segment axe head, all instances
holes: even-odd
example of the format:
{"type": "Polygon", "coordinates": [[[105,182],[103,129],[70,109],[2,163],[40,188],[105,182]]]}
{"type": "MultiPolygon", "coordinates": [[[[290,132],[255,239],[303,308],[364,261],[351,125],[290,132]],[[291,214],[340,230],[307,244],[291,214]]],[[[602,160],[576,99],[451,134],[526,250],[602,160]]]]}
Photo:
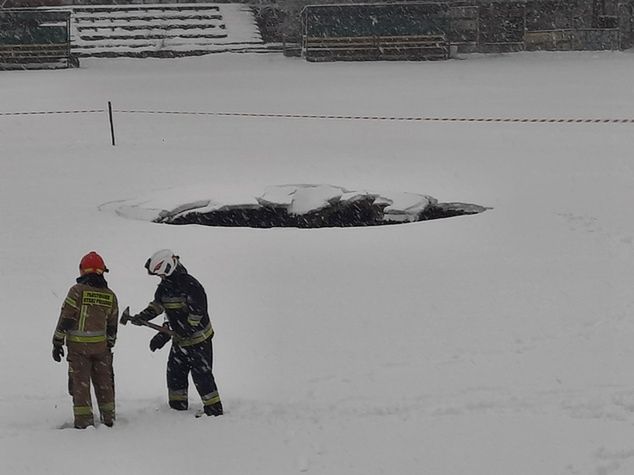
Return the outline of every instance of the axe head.
{"type": "Polygon", "coordinates": [[[120,319],[120,323],[123,325],[126,325],[130,319],[130,317],[131,319],[129,306],[125,308],[122,314],[120,319]]]}

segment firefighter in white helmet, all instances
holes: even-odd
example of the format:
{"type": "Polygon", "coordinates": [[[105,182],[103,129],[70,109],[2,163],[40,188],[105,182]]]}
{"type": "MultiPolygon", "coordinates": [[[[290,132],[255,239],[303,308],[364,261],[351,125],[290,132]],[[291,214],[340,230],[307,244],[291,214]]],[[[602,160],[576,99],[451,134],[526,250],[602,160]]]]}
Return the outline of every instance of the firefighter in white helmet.
{"type": "MultiPolygon", "coordinates": [[[[171,337],[172,343],[167,365],[167,380],[169,403],[170,407],[176,410],[188,410],[188,377],[190,373],[202,401],[204,413],[210,416],[218,416],[223,414],[223,409],[212,369],[213,363],[213,354],[212,339],[214,332],[209,318],[207,296],[203,287],[194,277],[189,274],[176,255],[169,248],[155,252],[146,262],[145,267],[150,275],[158,275],[161,279],[153,300],[145,309],[130,319],[133,324],[139,325],[143,321],[148,321],[163,313],[166,315],[166,324],[176,335],[171,337]]],[[[150,340],[150,350],[154,351],[161,348],[170,340],[170,336],[159,332],[150,340]]]]}

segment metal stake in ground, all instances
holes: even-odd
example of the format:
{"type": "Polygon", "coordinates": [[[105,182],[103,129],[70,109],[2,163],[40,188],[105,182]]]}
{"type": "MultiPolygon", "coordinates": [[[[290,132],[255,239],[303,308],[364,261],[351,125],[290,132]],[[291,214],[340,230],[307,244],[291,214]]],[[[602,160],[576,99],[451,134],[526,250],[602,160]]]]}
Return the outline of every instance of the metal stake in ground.
{"type": "Polygon", "coordinates": [[[113,121],[113,117],[111,101],[108,101],[108,110],[110,126],[111,137],[112,145],[115,146],[115,138],[113,121]]]}

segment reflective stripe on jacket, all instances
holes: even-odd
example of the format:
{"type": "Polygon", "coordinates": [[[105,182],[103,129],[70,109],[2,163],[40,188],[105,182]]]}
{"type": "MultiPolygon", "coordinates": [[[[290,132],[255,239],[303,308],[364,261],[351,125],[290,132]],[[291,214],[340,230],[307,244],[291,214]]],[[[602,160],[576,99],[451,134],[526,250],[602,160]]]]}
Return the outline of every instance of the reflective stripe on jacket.
{"type": "Polygon", "coordinates": [[[196,332],[190,336],[186,338],[175,336],[173,339],[174,344],[184,347],[192,346],[203,342],[208,338],[213,337],[214,331],[210,323],[208,323],[207,327],[200,331],[196,332]]]}

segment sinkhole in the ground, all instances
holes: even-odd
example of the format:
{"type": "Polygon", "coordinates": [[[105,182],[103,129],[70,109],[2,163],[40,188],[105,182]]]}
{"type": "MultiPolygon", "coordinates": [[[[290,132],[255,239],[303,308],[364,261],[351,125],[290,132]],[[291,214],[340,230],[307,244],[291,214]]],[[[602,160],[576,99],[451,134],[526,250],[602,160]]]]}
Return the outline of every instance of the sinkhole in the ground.
{"type": "Polygon", "coordinates": [[[208,200],[182,205],[170,211],[163,211],[154,221],[160,223],[179,225],[193,224],[222,227],[281,228],[289,228],[358,227],[401,224],[480,213],[488,208],[476,204],[452,202],[442,203],[430,196],[416,193],[396,192],[381,193],[365,191],[351,191],[332,185],[284,185],[270,188],[253,203],[241,204],[221,204],[208,200]]]}

